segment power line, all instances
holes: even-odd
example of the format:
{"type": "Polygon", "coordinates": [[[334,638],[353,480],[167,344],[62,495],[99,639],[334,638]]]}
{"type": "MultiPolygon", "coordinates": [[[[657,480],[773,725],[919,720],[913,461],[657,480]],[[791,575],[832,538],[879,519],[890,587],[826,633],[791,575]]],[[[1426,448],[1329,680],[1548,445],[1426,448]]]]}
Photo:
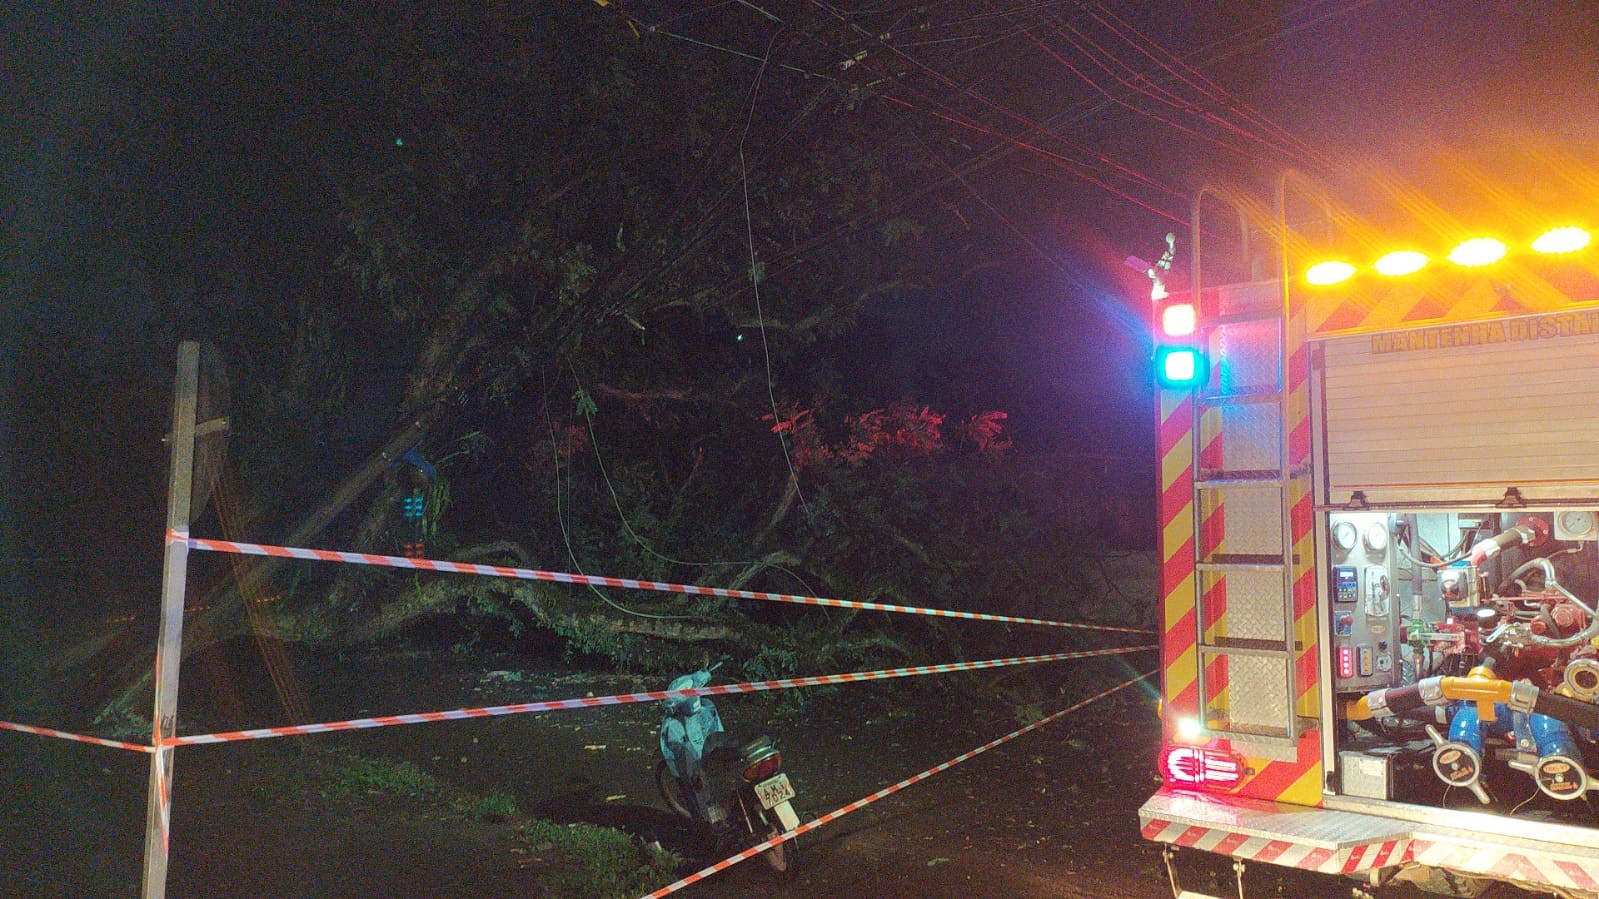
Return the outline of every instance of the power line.
{"type": "MultiPolygon", "coordinates": [[[[744,131],[740,138],[738,152],[748,251],[749,278],[757,316],[770,407],[773,417],[774,428],[795,493],[809,521],[811,511],[800,484],[785,434],[774,427],[782,420],[777,405],[770,348],[760,290],[761,278],[754,241],[753,222],[748,189],[748,176],[744,148],[758,103],[766,65],[764,61],[752,88],[744,131]]],[[[775,32],[767,50],[769,56],[776,38],[775,32]]]]}

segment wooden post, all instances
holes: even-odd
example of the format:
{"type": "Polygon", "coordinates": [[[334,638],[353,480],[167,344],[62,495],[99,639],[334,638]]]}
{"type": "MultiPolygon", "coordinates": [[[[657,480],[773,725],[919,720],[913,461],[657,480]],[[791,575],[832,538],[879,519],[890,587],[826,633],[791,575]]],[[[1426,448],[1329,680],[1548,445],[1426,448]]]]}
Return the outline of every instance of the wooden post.
{"type": "Polygon", "coordinates": [[[149,778],[142,892],[144,899],[164,898],[169,849],[171,791],[174,749],[163,744],[175,735],[188,550],[187,540],[190,523],[200,351],[199,343],[186,341],[179,345],[171,430],[168,437],[170,457],[167,528],[164,551],[163,585],[154,678],[153,748],[149,778]]]}

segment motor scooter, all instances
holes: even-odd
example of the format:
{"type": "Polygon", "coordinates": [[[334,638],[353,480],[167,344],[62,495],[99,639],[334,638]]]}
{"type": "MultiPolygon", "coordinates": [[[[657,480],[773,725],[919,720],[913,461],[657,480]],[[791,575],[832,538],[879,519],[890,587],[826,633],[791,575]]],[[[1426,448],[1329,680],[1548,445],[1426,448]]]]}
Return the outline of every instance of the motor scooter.
{"type": "MultiPolygon", "coordinates": [[[[771,739],[765,735],[741,742],[726,732],[713,702],[704,696],[672,697],[662,702],[665,713],[659,731],[661,757],[656,766],[656,786],[671,811],[710,827],[717,836],[719,850],[740,844],[748,846],[796,829],[800,822],[791,802],[797,795],[786,773],[781,771],[781,755],[771,739]]],[[[792,837],[762,852],[772,869],[785,873],[795,864],[797,847],[792,837]]],[[[672,680],[669,691],[704,687],[717,665],[672,680]]]]}

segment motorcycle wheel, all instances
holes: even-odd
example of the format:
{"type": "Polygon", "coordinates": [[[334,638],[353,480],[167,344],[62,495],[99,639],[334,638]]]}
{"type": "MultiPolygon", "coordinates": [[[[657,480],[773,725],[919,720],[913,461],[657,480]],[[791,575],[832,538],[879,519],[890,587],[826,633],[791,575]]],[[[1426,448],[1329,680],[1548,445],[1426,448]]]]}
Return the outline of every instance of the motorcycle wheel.
{"type": "Polygon", "coordinates": [[[655,771],[655,780],[659,795],[671,811],[685,818],[694,819],[694,814],[683,802],[679,781],[671,771],[665,759],[660,759],[657,764],[655,771]]]}
{"type": "MultiPolygon", "coordinates": [[[[797,862],[797,849],[796,840],[789,839],[778,843],[762,853],[769,866],[775,871],[781,874],[788,874],[797,862]]],[[[783,832],[780,827],[773,827],[760,841],[777,836],[783,832]]]]}

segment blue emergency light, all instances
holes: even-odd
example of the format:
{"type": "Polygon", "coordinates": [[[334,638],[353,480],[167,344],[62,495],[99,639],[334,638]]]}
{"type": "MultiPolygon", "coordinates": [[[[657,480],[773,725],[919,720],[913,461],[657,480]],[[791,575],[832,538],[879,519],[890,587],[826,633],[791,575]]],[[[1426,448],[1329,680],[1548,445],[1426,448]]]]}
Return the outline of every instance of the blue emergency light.
{"type": "Polygon", "coordinates": [[[1166,297],[1161,285],[1157,283],[1154,299],[1157,304],[1158,339],[1154,357],[1156,382],[1165,389],[1192,389],[1206,383],[1209,375],[1208,359],[1200,346],[1196,344],[1197,311],[1193,303],[1180,299],[1159,306],[1166,297]]]}
{"type": "Polygon", "coordinates": [[[1156,380],[1161,387],[1169,389],[1192,389],[1202,384],[1208,379],[1209,371],[1208,361],[1202,351],[1196,347],[1184,345],[1157,346],[1155,353],[1156,380]]]}

